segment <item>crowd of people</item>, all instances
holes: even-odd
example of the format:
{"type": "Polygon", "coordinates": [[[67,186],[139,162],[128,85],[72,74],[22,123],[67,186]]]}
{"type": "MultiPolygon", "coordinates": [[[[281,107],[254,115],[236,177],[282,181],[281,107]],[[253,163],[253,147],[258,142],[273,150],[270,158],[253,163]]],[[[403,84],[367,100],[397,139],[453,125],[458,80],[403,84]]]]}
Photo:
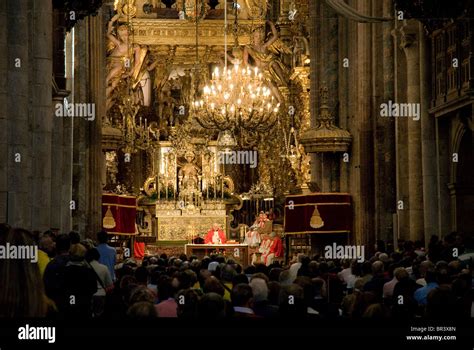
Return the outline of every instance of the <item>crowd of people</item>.
{"type": "Polygon", "coordinates": [[[269,266],[259,262],[244,268],[235,261],[220,255],[207,256],[202,259],[184,255],[169,257],[165,254],[145,257],[141,262],[130,259],[117,263],[115,249],[107,244],[107,232],[98,232],[96,242],[89,239],[83,240],[77,232],[56,235],[49,231],[39,234],[2,225],[0,229],[0,245],[38,245],[39,251],[37,263],[19,259],[0,259],[0,317],[18,318],[27,317],[46,317],[54,319],[86,318],[109,319],[150,319],[171,317],[188,320],[205,319],[353,319],[412,319],[418,317],[433,319],[470,318],[473,302],[472,261],[458,259],[464,249],[464,242],[454,234],[444,237],[442,241],[434,235],[426,251],[420,245],[406,240],[396,251],[386,251],[384,242],[378,242],[376,251],[371,258],[361,262],[347,260],[328,260],[321,256],[296,255],[286,266],[277,261],[269,266]]]}

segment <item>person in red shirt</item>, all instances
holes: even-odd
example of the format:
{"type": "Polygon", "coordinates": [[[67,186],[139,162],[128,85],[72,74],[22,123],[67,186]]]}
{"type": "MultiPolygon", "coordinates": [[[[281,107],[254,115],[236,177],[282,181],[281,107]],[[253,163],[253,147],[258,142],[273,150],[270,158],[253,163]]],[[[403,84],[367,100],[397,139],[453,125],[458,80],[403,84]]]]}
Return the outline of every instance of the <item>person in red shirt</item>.
{"type": "Polygon", "coordinates": [[[224,231],[221,229],[217,223],[214,223],[212,228],[207,232],[204,243],[207,244],[224,244],[226,243],[226,239],[224,231]]]}
{"type": "Polygon", "coordinates": [[[274,232],[272,232],[270,236],[271,242],[268,251],[267,255],[264,257],[264,261],[267,266],[269,266],[273,261],[276,258],[282,257],[284,253],[283,248],[283,246],[281,238],[274,232]]]}

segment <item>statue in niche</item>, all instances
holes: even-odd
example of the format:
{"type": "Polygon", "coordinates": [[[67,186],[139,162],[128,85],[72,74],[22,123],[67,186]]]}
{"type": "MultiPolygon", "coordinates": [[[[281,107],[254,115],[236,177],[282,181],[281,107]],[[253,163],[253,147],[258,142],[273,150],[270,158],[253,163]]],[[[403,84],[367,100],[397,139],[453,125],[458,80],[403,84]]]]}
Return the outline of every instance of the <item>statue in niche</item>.
{"type": "Polygon", "coordinates": [[[309,50],[309,45],[308,38],[304,35],[304,31],[301,25],[298,30],[298,34],[293,37],[293,47],[292,64],[293,68],[298,67],[303,67],[309,65],[309,59],[310,55],[309,50]]]}
{"type": "Polygon", "coordinates": [[[116,176],[118,172],[118,163],[116,151],[109,151],[105,153],[106,162],[107,184],[111,185],[115,185],[117,183],[117,179],[116,176]]]}
{"type": "Polygon", "coordinates": [[[298,153],[300,157],[300,168],[302,184],[305,184],[311,181],[311,163],[310,165],[311,159],[310,154],[306,153],[305,153],[303,145],[299,144],[298,149],[298,153]]]}
{"type": "Polygon", "coordinates": [[[311,159],[310,155],[305,153],[303,145],[299,144],[298,146],[290,145],[290,152],[289,161],[292,168],[296,176],[297,186],[303,185],[311,181],[311,177],[310,173],[311,169],[311,165],[310,163],[311,159]]]}
{"type": "Polygon", "coordinates": [[[185,69],[184,71],[184,75],[180,76],[181,84],[181,96],[180,103],[183,105],[187,105],[190,103],[192,90],[192,81],[191,70],[189,69],[185,69]]]}
{"type": "Polygon", "coordinates": [[[245,65],[249,64],[249,58],[251,58],[256,66],[261,70],[268,82],[273,94],[280,104],[283,102],[283,98],[277,86],[287,86],[288,76],[288,69],[282,62],[278,55],[281,54],[291,54],[291,50],[280,40],[276,27],[270,20],[265,22],[270,25],[271,34],[265,42],[265,31],[264,27],[259,27],[254,30],[252,34],[253,43],[244,47],[243,60],[245,65]]]}
{"type": "Polygon", "coordinates": [[[181,189],[188,193],[193,192],[199,192],[199,177],[200,171],[199,167],[194,164],[195,156],[193,151],[187,151],[184,156],[186,163],[182,165],[178,173],[178,177],[180,180],[180,193],[181,189]]]}
{"type": "Polygon", "coordinates": [[[174,126],[175,122],[174,117],[174,110],[177,102],[172,96],[171,90],[167,88],[167,89],[162,90],[159,99],[158,113],[160,120],[160,128],[167,126],[169,127],[174,126]]]}

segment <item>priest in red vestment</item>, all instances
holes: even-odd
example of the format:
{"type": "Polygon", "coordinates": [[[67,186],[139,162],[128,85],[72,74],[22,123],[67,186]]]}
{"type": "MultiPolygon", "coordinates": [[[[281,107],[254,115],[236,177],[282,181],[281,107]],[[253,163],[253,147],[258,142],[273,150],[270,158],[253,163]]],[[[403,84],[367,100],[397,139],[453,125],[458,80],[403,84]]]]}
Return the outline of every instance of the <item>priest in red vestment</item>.
{"type": "Polygon", "coordinates": [[[268,266],[272,264],[275,258],[278,258],[283,256],[284,252],[282,241],[280,237],[274,232],[272,232],[270,236],[271,243],[270,243],[268,248],[266,252],[262,254],[262,259],[264,263],[268,266]]]}
{"type": "Polygon", "coordinates": [[[207,244],[224,244],[226,243],[226,239],[224,231],[221,229],[217,223],[214,223],[212,228],[207,232],[204,243],[207,244]]]}

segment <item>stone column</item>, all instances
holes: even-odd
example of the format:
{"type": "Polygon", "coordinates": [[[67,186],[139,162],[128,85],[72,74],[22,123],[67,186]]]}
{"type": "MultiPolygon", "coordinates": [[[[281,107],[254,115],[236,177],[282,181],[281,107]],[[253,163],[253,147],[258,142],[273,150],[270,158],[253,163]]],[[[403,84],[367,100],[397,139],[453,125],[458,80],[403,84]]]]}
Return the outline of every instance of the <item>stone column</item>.
{"type": "MultiPolygon", "coordinates": [[[[30,118],[30,125],[32,125],[32,142],[31,146],[34,153],[32,167],[32,176],[30,186],[30,190],[32,210],[32,229],[43,231],[50,228],[51,198],[51,183],[52,127],[54,115],[52,105],[51,87],[52,83],[52,2],[48,0],[37,0],[32,3],[32,28],[31,32],[32,42],[32,55],[30,59],[33,69],[33,78],[31,82],[33,100],[30,118]]],[[[56,164],[60,168],[61,164],[56,164]]]]}
{"type": "MultiPolygon", "coordinates": [[[[71,200],[75,202],[75,208],[72,212],[72,228],[82,234],[86,232],[88,197],[87,199],[89,170],[88,163],[88,149],[94,146],[90,144],[88,130],[88,121],[82,118],[71,118],[72,127],[73,149],[73,191],[71,200]]],[[[89,35],[88,30],[89,18],[85,18],[74,25],[74,79],[72,91],[71,102],[76,103],[90,103],[89,68],[89,56],[88,49],[89,35]]]]}
{"type": "MultiPolygon", "coordinates": [[[[0,84],[0,222],[7,222],[8,198],[8,164],[10,160],[8,156],[8,122],[7,107],[8,99],[7,86],[6,82],[7,78],[3,78],[0,84]]],[[[8,69],[12,66],[9,63],[9,56],[3,53],[0,57],[0,77],[8,77],[8,69]]],[[[7,53],[7,49],[8,45],[7,41],[8,37],[8,30],[0,30],[0,52],[7,53]]],[[[0,1],[0,23],[7,23],[7,1],[0,1]]]]}
{"type": "MultiPolygon", "coordinates": [[[[346,67],[342,64],[345,59],[349,58],[349,45],[348,43],[349,39],[348,35],[349,21],[340,15],[338,24],[339,32],[339,43],[344,43],[339,47],[338,68],[338,89],[339,111],[339,126],[344,129],[348,129],[348,121],[350,115],[349,110],[349,102],[350,90],[348,82],[350,81],[351,65],[355,63],[349,61],[349,67],[346,67]]],[[[339,191],[344,192],[349,192],[349,175],[351,159],[350,152],[347,152],[349,156],[348,162],[344,160],[344,154],[341,154],[339,158],[339,191]]]]}
{"type": "Polygon", "coordinates": [[[100,9],[97,16],[89,17],[90,27],[89,55],[90,63],[90,85],[91,89],[90,102],[94,103],[96,108],[96,113],[95,120],[89,122],[90,141],[89,150],[89,178],[88,195],[89,199],[88,212],[88,221],[86,234],[95,237],[95,233],[99,231],[102,227],[102,187],[101,174],[103,166],[102,141],[101,135],[102,127],[102,121],[105,117],[105,83],[106,61],[105,52],[106,48],[105,37],[105,26],[103,20],[103,9],[100,9]]]}
{"type": "Polygon", "coordinates": [[[75,57],[76,65],[75,70],[74,93],[73,99],[75,103],[95,103],[95,120],[89,120],[82,118],[75,118],[73,135],[74,141],[73,199],[76,203],[76,209],[73,213],[73,227],[86,237],[95,237],[95,233],[101,229],[101,202],[102,186],[101,182],[102,160],[101,130],[102,126],[102,119],[105,115],[105,50],[106,46],[104,41],[105,29],[102,20],[103,13],[100,9],[97,16],[84,19],[75,25],[75,57]]]}
{"type": "MultiPolygon", "coordinates": [[[[414,120],[410,116],[407,121],[408,125],[408,178],[409,200],[408,207],[410,222],[410,240],[418,240],[423,238],[424,223],[423,222],[423,194],[421,140],[421,124],[420,120],[414,120]]],[[[420,103],[420,67],[419,44],[419,29],[418,22],[409,19],[401,29],[402,36],[402,40],[401,44],[406,56],[407,76],[407,103],[420,103]]]]}
{"type": "Polygon", "coordinates": [[[438,233],[438,211],[437,190],[436,147],[435,124],[435,117],[430,115],[428,111],[430,104],[430,95],[429,88],[431,84],[430,66],[431,68],[429,39],[424,33],[423,25],[419,22],[420,50],[420,89],[421,111],[421,134],[423,185],[423,195],[424,231],[425,245],[428,245],[431,235],[438,233]]]}
{"type": "MultiPolygon", "coordinates": [[[[393,216],[396,200],[395,192],[396,186],[395,177],[396,171],[395,164],[396,160],[395,145],[395,122],[393,118],[385,118],[380,116],[380,104],[394,101],[394,72],[393,41],[391,32],[393,28],[393,22],[373,23],[374,32],[373,37],[374,42],[373,55],[374,62],[373,67],[375,76],[374,83],[374,100],[375,132],[374,136],[375,150],[374,168],[376,215],[375,229],[377,238],[391,241],[393,237],[393,216]]],[[[386,0],[382,2],[374,1],[374,15],[378,17],[388,17],[393,16],[393,6],[391,0],[386,0]]]]}
{"type": "MultiPolygon", "coordinates": [[[[357,147],[354,141],[353,151],[358,153],[358,163],[354,164],[359,166],[354,175],[358,191],[357,195],[358,197],[355,209],[355,229],[361,243],[366,245],[367,249],[373,248],[373,239],[374,235],[370,234],[374,228],[374,189],[373,166],[374,162],[373,137],[373,113],[370,98],[372,94],[372,25],[360,23],[357,26],[357,79],[356,83],[357,87],[357,111],[356,122],[359,128],[359,132],[353,132],[354,136],[354,140],[358,138],[357,147]]],[[[360,13],[371,14],[370,0],[359,0],[357,3],[357,9],[360,13]]]]}
{"type": "Polygon", "coordinates": [[[31,230],[32,201],[35,200],[30,194],[29,180],[32,175],[31,170],[30,139],[31,135],[28,117],[29,113],[28,78],[29,57],[28,46],[29,35],[28,30],[28,15],[29,11],[28,0],[8,0],[6,4],[7,16],[4,25],[8,32],[8,49],[7,60],[8,72],[6,78],[0,86],[5,85],[2,89],[7,89],[7,141],[8,145],[7,154],[7,167],[8,177],[7,181],[8,197],[8,223],[13,226],[20,226],[31,230]]]}
{"type": "MultiPolygon", "coordinates": [[[[409,239],[409,214],[407,209],[408,203],[408,171],[407,120],[404,118],[394,118],[395,126],[395,142],[396,192],[396,202],[393,203],[394,208],[396,208],[396,218],[397,238],[409,239]],[[399,207],[400,204],[404,204],[402,208],[399,207]]],[[[399,28],[399,21],[395,21],[395,28],[392,33],[394,43],[393,47],[394,65],[394,99],[397,103],[406,101],[406,57],[400,44],[401,40],[401,34],[399,28]]]]}

